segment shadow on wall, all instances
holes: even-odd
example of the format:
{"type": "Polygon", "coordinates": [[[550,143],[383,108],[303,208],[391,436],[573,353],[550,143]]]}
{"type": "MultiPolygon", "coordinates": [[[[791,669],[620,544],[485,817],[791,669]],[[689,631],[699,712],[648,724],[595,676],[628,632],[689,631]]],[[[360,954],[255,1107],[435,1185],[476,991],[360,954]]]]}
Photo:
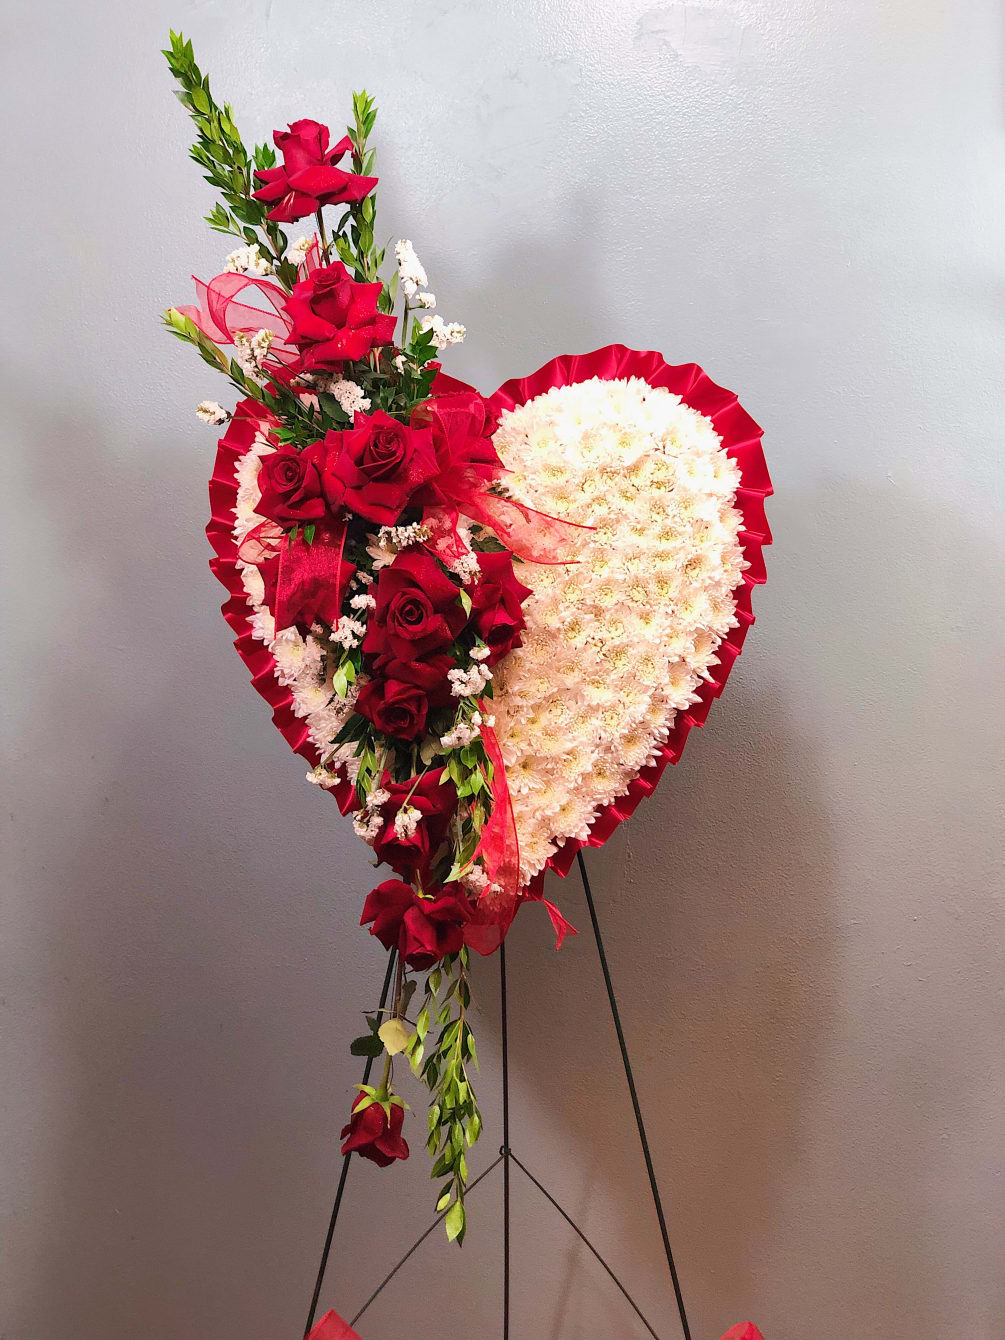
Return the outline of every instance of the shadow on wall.
{"type": "Polygon", "coordinates": [[[38,1082],[18,1097],[39,1152],[21,1203],[9,1262],[16,1285],[0,1302],[0,1333],[18,1340],[195,1340],[238,1333],[270,1340],[302,1325],[329,1186],[327,1155],[346,1103],[349,1076],[331,1058],[344,1055],[331,1030],[344,999],[368,1001],[377,966],[370,942],[352,930],[359,912],[332,902],[332,870],[317,878],[291,878],[296,851],[341,835],[353,889],[365,881],[366,856],[324,795],[295,783],[297,818],[284,841],[282,766],[305,771],[276,734],[231,648],[203,534],[209,457],[152,435],[137,447],[91,406],[62,402],[17,386],[6,399],[32,407],[18,428],[32,470],[24,508],[46,541],[42,629],[58,628],[62,654],[37,656],[24,717],[17,813],[29,859],[26,946],[38,927],[37,962],[17,996],[37,1003],[25,1027],[44,1029],[35,1063],[38,1082]],[[350,949],[342,966],[339,939],[350,949]]]}
{"type": "MultiPolygon", "coordinates": [[[[798,1155],[802,1105],[828,1022],[834,977],[829,903],[835,874],[821,798],[806,786],[800,744],[789,736],[782,706],[744,693],[739,669],[733,673],[731,721],[692,736],[682,764],[668,772],[656,793],[607,847],[586,854],[693,1331],[700,1336],[718,1335],[749,1310],[758,1239],[781,1211],[786,1172],[798,1155]],[[778,838],[749,849],[746,830],[756,822],[778,838]]],[[[578,872],[564,883],[552,878],[550,892],[582,932],[555,960],[527,910],[510,954],[513,1060],[518,1093],[534,1095],[535,1126],[551,1133],[560,1172],[531,1168],[563,1200],[552,1179],[563,1174],[567,1149],[592,1171],[574,1180],[579,1202],[565,1205],[595,1241],[661,1334],[675,1335],[679,1326],[578,872]]],[[[624,1337],[647,1334],[605,1279],[588,1294],[593,1312],[584,1312],[582,1281],[598,1268],[541,1201],[538,1217],[562,1246],[560,1284],[547,1335],[552,1340],[602,1333],[584,1330],[602,1305],[607,1323],[624,1337]]]]}

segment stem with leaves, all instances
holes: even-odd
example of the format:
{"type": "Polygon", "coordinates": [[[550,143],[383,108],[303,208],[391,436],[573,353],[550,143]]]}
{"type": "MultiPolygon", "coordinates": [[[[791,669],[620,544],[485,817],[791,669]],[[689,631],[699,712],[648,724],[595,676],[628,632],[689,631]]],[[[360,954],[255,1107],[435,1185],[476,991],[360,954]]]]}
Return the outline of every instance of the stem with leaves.
{"type": "Polygon", "coordinates": [[[473,1034],[465,1016],[471,1000],[468,982],[469,950],[465,947],[428,975],[425,1000],[417,1020],[416,1031],[407,1051],[414,1074],[420,1074],[433,1095],[428,1117],[429,1133],[427,1148],[435,1158],[431,1173],[433,1179],[445,1178],[436,1203],[436,1213],[445,1213],[445,1224],[448,1240],[463,1243],[466,1227],[464,1197],[468,1176],[466,1152],[477,1140],[483,1127],[467,1066],[478,1066],[473,1034]],[[440,1031],[426,1056],[426,1041],[434,1025],[440,1031]]]}
{"type": "Polygon", "coordinates": [[[203,76],[195,61],[191,42],[171,31],[169,48],[162,51],[179,86],[176,95],[189,112],[197,131],[197,141],[190,149],[190,156],[204,170],[205,180],[219,191],[224,203],[217,203],[206,220],[214,230],[240,238],[247,244],[262,244],[270,254],[277,278],[289,289],[296,278],[296,266],[284,259],[288,239],[280,227],[267,218],[266,206],[253,198],[255,168],[261,170],[275,166],[275,152],[270,145],[256,146],[250,158],[237,129],[230,104],[218,105],[211,94],[208,76],[203,76]]]}

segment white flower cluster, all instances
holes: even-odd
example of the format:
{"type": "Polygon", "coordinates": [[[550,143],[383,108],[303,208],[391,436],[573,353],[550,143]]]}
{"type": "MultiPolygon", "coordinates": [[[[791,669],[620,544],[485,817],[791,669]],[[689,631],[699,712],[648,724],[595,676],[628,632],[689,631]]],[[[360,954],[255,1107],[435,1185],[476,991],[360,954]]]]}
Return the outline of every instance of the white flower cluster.
{"type": "Polygon", "coordinates": [[[368,534],[367,552],[373,561],[374,568],[377,570],[392,563],[397,553],[404,549],[421,544],[430,538],[430,529],[421,523],[412,523],[404,526],[382,526],[376,534],[368,534]]]}
{"type": "Polygon", "coordinates": [[[231,417],[229,412],[217,402],[209,400],[203,400],[197,405],[195,413],[198,419],[205,424],[220,425],[226,422],[231,417]]]}
{"type": "Polygon", "coordinates": [[[486,666],[476,663],[466,670],[459,667],[449,671],[447,676],[451,686],[451,694],[459,698],[479,696],[493,676],[491,672],[486,666]]]}
{"type": "Polygon", "coordinates": [[[400,239],[395,246],[395,256],[397,262],[400,286],[406,298],[411,298],[421,289],[425,289],[428,283],[427,275],[415,252],[412,242],[408,239],[400,239]]]}
{"type": "Polygon", "coordinates": [[[311,234],[298,237],[292,244],[289,250],[289,259],[298,266],[303,263],[316,239],[316,235],[311,234]]]}
{"type": "Polygon", "coordinates": [[[466,329],[462,324],[455,322],[445,323],[439,315],[423,317],[420,323],[421,331],[432,331],[434,347],[440,350],[450,345],[462,343],[466,334],[466,329]]]}
{"type": "Polygon", "coordinates": [[[519,840],[523,881],[536,874],[566,837],[585,839],[599,811],[624,792],[642,767],[656,759],[677,713],[696,702],[699,682],[717,662],[716,648],[736,622],[734,593],[745,566],[738,538],[741,517],[734,504],[740,476],[708,419],[681,402],[678,396],[634,378],[615,382],[597,379],[548,391],[503,416],[495,440],[514,497],[541,511],[589,526],[575,541],[576,564],[520,565],[519,578],[535,592],[524,605],[523,645],[498,663],[493,699],[519,840]]]}
{"type": "Polygon", "coordinates": [[[490,714],[483,719],[481,712],[475,711],[471,716],[469,721],[458,720],[452,729],[440,739],[439,744],[442,750],[449,751],[463,748],[480,737],[482,724],[489,728],[494,727],[495,717],[490,714]]]}
{"type": "Polygon", "coordinates": [[[337,401],[346,414],[352,418],[356,412],[367,412],[371,406],[371,400],[364,393],[359,385],[349,380],[343,379],[334,379],[329,388],[329,392],[337,401]]]}
{"type": "Polygon", "coordinates": [[[249,337],[245,332],[236,332],[234,337],[235,353],[235,360],[247,376],[254,378],[259,375],[262,363],[268,352],[276,334],[270,329],[262,328],[249,337]]]}
{"type": "Polygon", "coordinates": [[[379,810],[366,808],[366,809],[356,811],[353,817],[353,827],[356,834],[366,843],[372,844],[384,825],[384,820],[379,810]]]}
{"type": "Polygon", "coordinates": [[[477,578],[480,572],[480,567],[477,553],[472,550],[451,561],[448,565],[453,573],[460,578],[462,584],[469,585],[477,578]]]}
{"type": "Polygon", "coordinates": [[[414,836],[421,818],[421,812],[411,805],[405,804],[396,812],[393,823],[394,831],[397,837],[404,840],[414,836]]]}
{"type": "Polygon", "coordinates": [[[225,268],[226,272],[247,273],[260,277],[273,273],[273,267],[266,257],[261,254],[259,243],[241,247],[231,252],[225,259],[225,268]]]}
{"type": "Polygon", "coordinates": [[[366,634],[366,624],[353,618],[344,617],[338,620],[337,628],[332,630],[331,640],[347,649],[351,649],[359,646],[366,634]]]}

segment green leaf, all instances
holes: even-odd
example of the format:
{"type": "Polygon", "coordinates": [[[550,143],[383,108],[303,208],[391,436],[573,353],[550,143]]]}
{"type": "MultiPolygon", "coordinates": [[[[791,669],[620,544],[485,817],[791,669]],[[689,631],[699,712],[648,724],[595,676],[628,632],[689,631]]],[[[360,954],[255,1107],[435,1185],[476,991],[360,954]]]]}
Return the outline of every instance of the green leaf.
{"type": "Polygon", "coordinates": [[[447,1190],[443,1192],[436,1204],[436,1214],[442,1213],[450,1203],[451,1197],[451,1188],[448,1186],[447,1190]]]}
{"type": "Polygon", "coordinates": [[[462,1201],[456,1199],[445,1216],[445,1225],[448,1241],[453,1241],[463,1234],[465,1224],[465,1211],[462,1201]]]}
{"type": "Polygon", "coordinates": [[[377,1058],[383,1052],[384,1046],[380,1039],[374,1032],[354,1039],[350,1044],[350,1052],[352,1056],[377,1058]]]}

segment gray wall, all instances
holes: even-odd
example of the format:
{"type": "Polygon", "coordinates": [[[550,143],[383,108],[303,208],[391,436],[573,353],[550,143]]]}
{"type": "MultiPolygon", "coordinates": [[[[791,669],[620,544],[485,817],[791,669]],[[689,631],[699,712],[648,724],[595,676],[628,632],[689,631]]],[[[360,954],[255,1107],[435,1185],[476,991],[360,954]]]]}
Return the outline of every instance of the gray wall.
{"type": "MultiPolygon", "coordinates": [[[[170,24],[183,27],[250,139],[301,114],[342,122],[354,86],[378,96],[383,229],[414,238],[446,315],[471,331],[449,367],[487,390],[553,356],[618,340],[703,364],[766,426],[776,539],[756,629],[725,696],[657,797],[591,861],[697,1340],[752,1315],[772,1340],[1003,1340],[1003,1318],[1001,781],[1001,561],[1002,29],[992,0],[745,0],[655,4],[653,0],[384,0],[9,2],[10,44],[4,56],[5,315],[6,525],[15,579],[5,623],[14,745],[3,935],[2,1255],[0,1333],[9,1340],[292,1340],[303,1321],[338,1165],[335,1139],[356,1074],[345,1047],[380,978],[377,947],[353,925],[370,876],[363,849],[274,731],[229,643],[202,533],[212,438],[190,407],[225,388],[156,326],[160,307],[190,298],[189,273],[213,274],[228,246],[199,222],[211,196],[185,155],[189,132],[158,54],[170,24]]],[[[542,911],[523,914],[511,940],[516,1148],[605,1248],[665,1337],[678,1334],[592,944],[584,933],[555,959],[542,911]]],[[[498,1185],[472,1198],[472,1231],[462,1256],[431,1240],[369,1315],[366,1340],[467,1340],[499,1334],[498,1185]]],[[[591,1340],[644,1335],[606,1279],[528,1186],[515,1185],[515,1337],[591,1340]]],[[[349,1314],[429,1218],[430,1188],[422,1156],[389,1173],[355,1165],[328,1300],[349,1314]]],[[[486,1162],[499,1142],[495,961],[478,971],[486,1162]]],[[[583,894],[573,878],[552,892],[585,931],[583,894]]]]}

